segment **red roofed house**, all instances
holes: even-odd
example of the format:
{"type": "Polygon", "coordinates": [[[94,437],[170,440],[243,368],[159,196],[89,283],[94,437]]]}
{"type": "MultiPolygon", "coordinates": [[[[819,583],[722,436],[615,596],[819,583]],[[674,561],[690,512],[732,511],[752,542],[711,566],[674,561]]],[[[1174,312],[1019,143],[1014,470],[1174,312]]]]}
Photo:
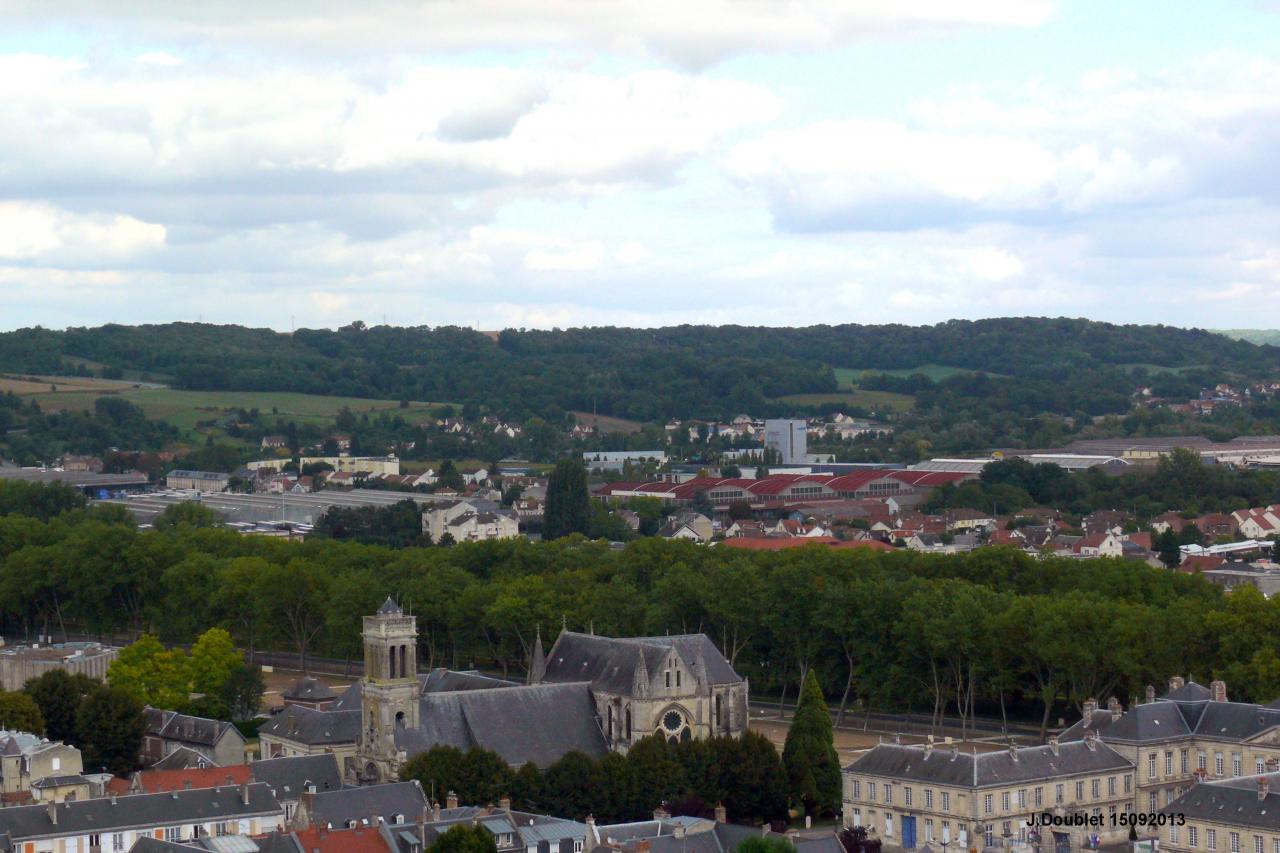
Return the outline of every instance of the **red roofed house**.
{"type": "Polygon", "coordinates": [[[1180,571],[1193,574],[1221,567],[1226,561],[1223,557],[1215,555],[1191,555],[1184,558],[1182,562],[1178,567],[1180,571]]]}

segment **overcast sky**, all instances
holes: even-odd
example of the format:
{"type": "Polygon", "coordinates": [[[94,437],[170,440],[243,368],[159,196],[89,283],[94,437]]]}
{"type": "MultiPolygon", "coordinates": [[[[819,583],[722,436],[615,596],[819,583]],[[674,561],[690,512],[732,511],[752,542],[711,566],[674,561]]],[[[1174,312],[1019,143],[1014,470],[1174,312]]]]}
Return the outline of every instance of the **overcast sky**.
{"type": "Polygon", "coordinates": [[[616,324],[905,322],[1031,314],[1216,327],[1278,327],[1280,292],[1280,0],[457,0],[329,2],[0,1],[0,328],[194,320],[286,328],[367,323],[533,327],[616,324]]]}

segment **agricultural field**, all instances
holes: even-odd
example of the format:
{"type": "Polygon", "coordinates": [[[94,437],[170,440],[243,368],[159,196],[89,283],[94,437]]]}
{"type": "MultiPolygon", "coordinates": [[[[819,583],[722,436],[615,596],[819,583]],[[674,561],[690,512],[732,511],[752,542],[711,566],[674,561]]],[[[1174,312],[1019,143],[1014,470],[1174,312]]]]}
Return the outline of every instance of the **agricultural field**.
{"type": "Polygon", "coordinates": [[[619,432],[629,434],[640,432],[644,428],[644,424],[638,421],[603,415],[593,415],[589,412],[574,411],[570,413],[575,417],[578,424],[586,425],[597,424],[601,433],[619,432]]]}
{"type": "MultiPolygon", "coordinates": [[[[977,372],[969,369],[946,365],[927,364],[907,369],[851,368],[834,368],[833,372],[841,388],[856,388],[859,377],[864,373],[869,372],[904,378],[916,374],[923,374],[933,381],[938,382],[956,375],[965,375],[977,372]]],[[[987,374],[994,377],[1000,374],[987,374]]]]}
{"type": "Polygon", "coordinates": [[[820,405],[828,402],[880,412],[906,412],[914,406],[914,398],[909,395],[883,391],[857,389],[827,393],[796,394],[774,398],[780,401],[802,405],[820,405]]]}
{"type": "Polygon", "coordinates": [[[409,420],[424,418],[430,414],[432,403],[411,402],[408,408],[401,409],[399,401],[281,392],[225,392],[185,391],[166,388],[137,388],[126,382],[118,383],[114,390],[71,390],[72,386],[53,382],[60,390],[51,393],[45,385],[43,392],[29,394],[46,409],[82,410],[91,408],[95,400],[106,393],[117,395],[141,407],[149,418],[162,419],[184,430],[194,429],[197,422],[215,419],[228,409],[258,409],[264,416],[277,415],[287,421],[302,423],[328,424],[344,406],[356,414],[393,410],[409,420]]]}
{"type": "Polygon", "coordinates": [[[22,396],[73,393],[77,394],[88,393],[99,395],[106,393],[116,393],[133,388],[137,383],[124,380],[109,380],[90,377],[60,376],[33,376],[22,374],[0,374],[0,393],[12,392],[22,396]]]}

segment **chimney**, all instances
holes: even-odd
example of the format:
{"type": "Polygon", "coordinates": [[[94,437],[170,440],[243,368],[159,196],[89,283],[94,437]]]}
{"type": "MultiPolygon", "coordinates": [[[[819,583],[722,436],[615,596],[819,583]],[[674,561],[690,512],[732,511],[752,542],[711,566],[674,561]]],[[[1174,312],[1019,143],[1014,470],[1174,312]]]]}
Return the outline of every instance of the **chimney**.
{"type": "Polygon", "coordinates": [[[924,745],[924,756],[926,760],[931,754],[933,749],[933,739],[931,735],[924,745]]]}
{"type": "Polygon", "coordinates": [[[660,806],[653,811],[653,819],[656,821],[660,821],[665,820],[671,817],[670,813],[665,808],[665,803],[658,805],[660,806]]]}
{"type": "Polygon", "coordinates": [[[1123,707],[1119,700],[1113,696],[1108,701],[1108,710],[1111,714],[1113,720],[1119,719],[1123,712],[1123,707]]]}
{"type": "Polygon", "coordinates": [[[952,761],[956,760],[958,756],[958,746],[954,742],[951,746],[951,750],[950,759],[952,761]]]}
{"type": "Polygon", "coordinates": [[[249,783],[247,781],[241,785],[240,792],[240,798],[242,805],[248,806],[250,803],[250,796],[249,783]]]}
{"type": "Polygon", "coordinates": [[[1097,734],[1095,729],[1091,729],[1085,732],[1084,741],[1087,748],[1091,751],[1096,751],[1096,744],[1097,734]]]}
{"type": "Polygon", "coordinates": [[[1171,692],[1185,686],[1185,679],[1180,676],[1174,676],[1169,679],[1168,687],[1169,685],[1169,691],[1171,692]]]}
{"type": "Polygon", "coordinates": [[[451,809],[457,809],[459,806],[458,797],[454,791],[450,790],[447,794],[446,799],[446,808],[451,809]]]}
{"type": "Polygon", "coordinates": [[[722,804],[717,804],[714,811],[715,821],[719,823],[727,823],[727,808],[722,804]]]}
{"type": "Polygon", "coordinates": [[[1009,744],[1009,751],[1011,759],[1015,762],[1019,761],[1018,760],[1018,747],[1016,743],[1011,740],[1009,744]]]}
{"type": "Polygon", "coordinates": [[[1145,695],[1144,693],[1145,703],[1149,704],[1155,701],[1156,697],[1156,692],[1153,685],[1148,684],[1145,689],[1145,695]]]}
{"type": "Polygon", "coordinates": [[[649,839],[643,839],[636,842],[635,849],[636,853],[650,853],[651,844],[649,839]]]}
{"type": "Polygon", "coordinates": [[[191,790],[193,786],[191,779],[185,779],[183,782],[183,790],[191,790]]]}
{"type": "Polygon", "coordinates": [[[674,837],[678,839],[683,839],[685,836],[685,827],[683,823],[676,825],[674,832],[674,837]]]}
{"type": "Polygon", "coordinates": [[[57,807],[57,803],[51,800],[48,805],[48,814],[51,822],[55,827],[58,822],[57,807]]]}
{"type": "Polygon", "coordinates": [[[503,796],[499,801],[499,810],[509,814],[511,810],[511,801],[509,796],[503,796]]]}
{"type": "Polygon", "coordinates": [[[1087,725],[1092,723],[1093,714],[1098,710],[1098,703],[1096,699],[1091,697],[1082,703],[1082,713],[1087,725]]]}
{"type": "Polygon", "coordinates": [[[1264,776],[1259,776],[1257,780],[1258,784],[1258,800],[1265,800],[1269,792],[1269,779],[1264,776]]]}
{"type": "Polygon", "coordinates": [[[438,801],[433,800],[431,804],[432,818],[432,822],[439,822],[441,819],[441,807],[438,801]]]}
{"type": "Polygon", "coordinates": [[[117,795],[113,790],[109,795],[109,800],[111,805],[113,806],[117,804],[117,795]]]}
{"type": "Polygon", "coordinates": [[[1210,685],[1211,697],[1211,701],[1218,702],[1224,702],[1228,701],[1227,696],[1227,690],[1225,682],[1221,680],[1213,680],[1210,685]]]}
{"type": "Polygon", "coordinates": [[[1060,753],[1058,736],[1054,735],[1049,738],[1049,745],[1052,753],[1056,756],[1060,753]]]}

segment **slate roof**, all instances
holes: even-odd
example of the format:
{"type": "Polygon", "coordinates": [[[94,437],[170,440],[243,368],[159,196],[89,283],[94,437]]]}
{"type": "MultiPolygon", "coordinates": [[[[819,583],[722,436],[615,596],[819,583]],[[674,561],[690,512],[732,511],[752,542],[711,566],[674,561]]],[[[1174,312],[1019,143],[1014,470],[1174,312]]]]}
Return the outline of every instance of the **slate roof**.
{"type": "Polygon", "coordinates": [[[397,615],[403,612],[400,606],[395,602],[391,596],[388,596],[377,612],[380,615],[397,615]]]}
{"type": "Polygon", "coordinates": [[[300,679],[288,688],[283,694],[284,701],[299,700],[313,702],[325,701],[336,698],[337,694],[327,685],[311,677],[305,677],[300,679]]]}
{"type": "Polygon", "coordinates": [[[708,681],[712,684],[737,684],[743,680],[705,634],[697,634],[657,637],[611,638],[566,631],[562,631],[547,658],[545,682],[573,682],[588,681],[598,689],[614,693],[625,693],[631,690],[641,656],[650,679],[656,679],[670,648],[674,647],[687,666],[693,668],[700,651],[706,666],[708,681]]]}
{"type": "Polygon", "coordinates": [[[337,710],[319,711],[303,706],[289,705],[281,712],[259,728],[259,735],[265,734],[312,746],[355,743],[358,734],[361,714],[360,710],[337,710]]]}
{"type": "Polygon", "coordinates": [[[160,840],[147,836],[138,839],[129,849],[129,853],[209,853],[205,847],[160,840]]]}
{"type": "Polygon", "coordinates": [[[607,749],[596,714],[594,699],[588,683],[567,683],[430,693],[420,699],[419,728],[396,730],[396,746],[412,755],[440,744],[451,745],[463,750],[478,747],[494,751],[513,767],[531,761],[544,769],[569,751],[577,750],[596,757],[606,755],[607,749]]]}
{"type": "Polygon", "coordinates": [[[418,781],[409,781],[348,788],[315,794],[308,806],[308,813],[313,825],[328,826],[335,828],[345,827],[350,820],[365,821],[376,815],[393,824],[396,816],[401,815],[406,823],[412,823],[421,818],[427,805],[427,798],[418,781]]]}
{"type": "Polygon", "coordinates": [[[1175,701],[1206,701],[1212,698],[1211,689],[1193,681],[1188,681],[1182,686],[1168,692],[1159,698],[1175,701]]]}
{"type": "Polygon", "coordinates": [[[1101,742],[1095,742],[1093,750],[1083,741],[1060,743],[1057,755],[1049,745],[976,754],[935,747],[931,751],[922,746],[878,744],[845,768],[848,772],[897,779],[966,787],[1001,786],[1021,782],[1131,768],[1132,764],[1122,755],[1101,742]]]}
{"type": "Polygon", "coordinates": [[[113,802],[109,797],[69,802],[57,806],[57,825],[52,824],[47,804],[0,809],[0,834],[6,834],[14,841],[84,834],[90,831],[101,832],[184,823],[205,822],[248,816],[282,814],[282,809],[265,784],[249,785],[249,804],[242,803],[240,786],[119,797],[113,802]]]}
{"type": "Polygon", "coordinates": [[[360,711],[362,708],[362,696],[359,682],[354,683],[339,695],[329,706],[329,711],[360,711]]]}
{"type": "Polygon", "coordinates": [[[219,766],[202,753],[187,746],[179,746],[163,758],[153,764],[149,769],[154,771],[169,770],[178,770],[219,766]]]}
{"type": "Polygon", "coordinates": [[[89,780],[82,775],[78,774],[47,776],[35,781],[31,785],[32,788],[39,789],[57,787],[68,785],[89,784],[89,780]]]}
{"type": "Polygon", "coordinates": [[[342,788],[342,776],[336,757],[330,753],[320,755],[288,757],[261,760],[249,765],[253,781],[267,784],[281,801],[295,799],[303,792],[308,783],[315,784],[317,793],[342,788]]]}
{"type": "MultiPolygon", "coordinates": [[[[1108,742],[1138,743],[1197,738],[1235,742],[1246,740],[1280,724],[1280,709],[1262,705],[1236,702],[1192,701],[1172,701],[1163,699],[1135,706],[1115,720],[1109,711],[1099,710],[1092,715],[1090,725],[1108,742]]],[[[1059,738],[1063,741],[1082,739],[1086,728],[1083,719],[1065,731],[1059,738]]],[[[1200,686],[1189,683],[1177,692],[1200,686]]],[[[1191,695],[1199,694],[1197,690],[1191,690],[1191,695]]]]}
{"type": "Polygon", "coordinates": [[[160,737],[168,741],[212,747],[228,732],[234,732],[243,739],[231,723],[147,707],[144,712],[147,725],[146,734],[160,737]]]}
{"type": "Polygon", "coordinates": [[[1280,826],[1280,773],[1271,773],[1260,776],[1241,777],[1197,784],[1159,811],[1168,814],[1185,814],[1187,820],[1238,825],[1268,830],[1274,833],[1280,826]],[[1270,790],[1264,798],[1259,798],[1259,778],[1268,779],[1270,790]]]}
{"type": "Polygon", "coordinates": [[[422,694],[444,692],[519,686],[520,682],[512,681],[489,676],[473,671],[456,671],[441,667],[432,670],[425,674],[420,674],[419,678],[422,684],[422,694]]]}

